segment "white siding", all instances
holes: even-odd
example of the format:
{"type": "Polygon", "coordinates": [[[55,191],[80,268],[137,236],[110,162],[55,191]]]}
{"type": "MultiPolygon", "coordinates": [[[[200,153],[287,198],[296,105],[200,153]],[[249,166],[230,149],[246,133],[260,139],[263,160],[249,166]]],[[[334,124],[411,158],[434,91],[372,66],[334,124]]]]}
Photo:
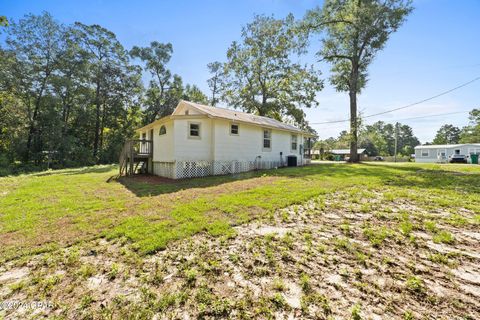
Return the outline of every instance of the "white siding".
{"type": "Polygon", "coordinates": [[[260,155],[262,161],[280,161],[280,152],[282,152],[283,160],[285,164],[287,155],[296,155],[300,165],[301,164],[300,145],[303,145],[303,135],[297,134],[297,151],[291,150],[291,137],[292,133],[273,129],[271,129],[271,149],[267,150],[263,149],[263,132],[264,128],[256,126],[235,122],[239,127],[239,135],[230,135],[230,126],[233,122],[226,120],[215,119],[214,138],[215,143],[214,154],[214,160],[221,161],[254,161],[260,155]]]}
{"type": "Polygon", "coordinates": [[[455,150],[460,150],[459,154],[468,156],[472,153],[480,152],[480,148],[478,145],[466,144],[466,145],[447,147],[443,147],[437,148],[433,147],[421,148],[415,148],[415,161],[421,163],[433,163],[440,162],[440,159],[441,153],[446,153],[446,162],[451,155],[455,154],[455,150]],[[422,156],[422,151],[430,153],[426,157],[422,156]]]}
{"type": "Polygon", "coordinates": [[[174,115],[186,115],[186,111],[188,111],[188,115],[204,115],[196,109],[184,104],[179,104],[179,105],[175,111],[174,115]]]}
{"type": "Polygon", "coordinates": [[[174,158],[176,161],[195,160],[212,160],[212,119],[204,117],[202,118],[195,118],[175,119],[174,122],[174,158]],[[200,138],[189,137],[189,123],[200,123],[200,138]]]}
{"type": "MultiPolygon", "coordinates": [[[[297,165],[303,165],[303,150],[304,138],[303,134],[297,134],[297,150],[291,150],[292,132],[273,129],[222,119],[213,119],[204,115],[194,114],[194,110],[191,110],[188,115],[179,116],[153,126],[153,163],[149,166],[154,174],[171,178],[184,178],[217,174],[227,174],[247,171],[257,169],[267,169],[287,164],[287,157],[294,154],[297,158],[297,165]],[[271,131],[271,148],[267,150],[263,148],[263,132],[265,128],[271,131]],[[190,137],[190,123],[200,124],[200,137],[190,137]],[[232,122],[238,125],[238,135],[231,134],[230,130],[232,122]],[[162,125],[166,126],[166,134],[158,135],[162,125]]],[[[150,139],[150,128],[139,133],[147,132],[147,139],[150,139]]]]}
{"type": "Polygon", "coordinates": [[[153,148],[153,161],[160,162],[169,162],[174,161],[174,121],[168,121],[168,122],[158,125],[154,127],[153,148]],[[164,125],[166,129],[166,134],[162,135],[159,135],[159,131],[162,125],[164,125]]]}

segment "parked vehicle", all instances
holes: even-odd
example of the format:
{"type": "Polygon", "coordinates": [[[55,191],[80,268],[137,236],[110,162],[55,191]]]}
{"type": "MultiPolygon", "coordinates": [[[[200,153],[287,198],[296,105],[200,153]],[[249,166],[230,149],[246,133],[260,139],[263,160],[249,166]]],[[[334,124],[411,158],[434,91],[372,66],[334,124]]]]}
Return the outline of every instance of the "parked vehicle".
{"type": "Polygon", "coordinates": [[[450,156],[449,163],[467,163],[467,157],[465,155],[461,155],[455,154],[450,156]]]}
{"type": "Polygon", "coordinates": [[[374,159],[374,161],[384,161],[384,158],[381,156],[376,156],[374,159]]]}

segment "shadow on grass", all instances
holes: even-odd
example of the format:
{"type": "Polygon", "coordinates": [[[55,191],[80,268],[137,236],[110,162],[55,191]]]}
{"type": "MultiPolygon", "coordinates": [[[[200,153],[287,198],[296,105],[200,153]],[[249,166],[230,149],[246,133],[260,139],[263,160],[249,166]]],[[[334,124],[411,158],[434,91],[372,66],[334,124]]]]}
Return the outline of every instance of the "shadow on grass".
{"type": "Polygon", "coordinates": [[[352,184],[362,185],[365,180],[378,179],[379,185],[403,187],[438,189],[448,189],[468,193],[480,193],[480,170],[473,172],[466,173],[455,171],[443,170],[436,167],[416,164],[401,165],[389,164],[374,164],[366,163],[358,164],[336,163],[320,163],[302,167],[291,167],[267,170],[254,171],[232,175],[203,177],[188,179],[175,180],[149,175],[143,175],[131,177],[122,177],[117,181],[139,197],[160,195],[195,188],[207,188],[237,181],[246,180],[262,176],[270,176],[297,179],[315,182],[325,178],[351,179],[352,184]]]}
{"type": "Polygon", "coordinates": [[[262,176],[265,172],[265,170],[260,171],[255,171],[233,175],[213,176],[174,180],[151,175],[138,175],[131,177],[122,177],[117,180],[119,182],[138,197],[153,196],[164,194],[172,193],[183,190],[197,188],[205,188],[212,187],[236,181],[246,180],[262,176]]]}
{"type": "MultiPolygon", "coordinates": [[[[382,178],[382,183],[388,186],[393,186],[406,188],[437,189],[441,195],[442,190],[454,191],[465,194],[480,195],[480,166],[475,167],[469,166],[452,166],[448,164],[444,165],[431,164],[427,165],[413,163],[408,165],[400,165],[392,164],[384,166],[395,171],[389,174],[380,169],[377,175],[382,178]]],[[[363,163],[364,166],[380,168],[382,165],[367,163],[363,163]]]]}
{"type": "Polygon", "coordinates": [[[42,177],[40,176],[61,175],[75,175],[91,173],[103,173],[108,172],[118,167],[117,165],[96,165],[98,166],[85,167],[65,169],[51,170],[34,173],[30,174],[30,175],[35,176],[42,177]]]}

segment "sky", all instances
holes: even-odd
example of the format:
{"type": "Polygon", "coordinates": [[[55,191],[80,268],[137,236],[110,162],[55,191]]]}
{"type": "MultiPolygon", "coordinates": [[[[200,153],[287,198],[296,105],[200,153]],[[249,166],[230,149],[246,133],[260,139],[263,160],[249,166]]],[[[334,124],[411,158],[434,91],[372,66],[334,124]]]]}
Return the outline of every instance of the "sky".
{"type": "MultiPolygon", "coordinates": [[[[241,28],[252,20],[255,14],[271,15],[280,19],[291,13],[297,18],[301,18],[307,10],[321,5],[323,1],[303,0],[201,0],[196,1],[178,0],[149,1],[145,0],[34,0],[28,1],[0,0],[0,15],[5,15],[10,19],[17,20],[28,13],[39,14],[44,11],[50,12],[58,21],[67,24],[77,21],[87,24],[99,24],[115,33],[126,49],[136,46],[147,46],[151,41],[172,42],[174,52],[168,67],[175,73],[181,75],[185,83],[197,84],[207,95],[210,91],[206,82],[209,76],[206,65],[213,61],[225,61],[227,50],[232,41],[240,39],[241,28]]],[[[389,40],[384,50],[379,53],[369,69],[369,82],[358,98],[360,111],[364,116],[403,106],[425,99],[458,86],[480,76],[480,0],[417,0],[413,2],[415,8],[405,23],[389,40]]],[[[439,126],[446,123],[461,127],[468,125],[468,111],[474,108],[480,108],[480,80],[467,86],[435,99],[398,111],[366,119],[365,125],[380,120],[391,123],[399,122],[410,125],[422,143],[432,141],[439,126]],[[460,113],[440,116],[430,116],[454,112],[460,113]],[[429,117],[418,119],[410,119],[424,116],[429,117]]],[[[326,86],[317,96],[319,107],[305,110],[309,123],[316,123],[347,119],[349,115],[348,93],[335,91],[328,81],[329,65],[317,61],[314,54],[320,47],[319,39],[312,39],[310,54],[299,59],[303,62],[312,64],[321,71],[326,86]]],[[[348,122],[312,125],[321,139],[337,136],[340,131],[348,129],[348,122]]]]}

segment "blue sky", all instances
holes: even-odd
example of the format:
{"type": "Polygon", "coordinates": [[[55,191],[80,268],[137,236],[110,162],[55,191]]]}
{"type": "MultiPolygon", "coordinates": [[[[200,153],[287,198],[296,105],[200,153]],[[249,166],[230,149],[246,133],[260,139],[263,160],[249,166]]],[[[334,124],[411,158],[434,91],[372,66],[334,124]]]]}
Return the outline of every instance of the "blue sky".
{"type": "MultiPolygon", "coordinates": [[[[252,20],[254,14],[266,14],[281,18],[292,12],[299,19],[307,10],[321,4],[321,1],[301,0],[240,0],[236,1],[216,0],[191,1],[183,0],[170,1],[44,0],[30,1],[0,0],[0,13],[11,19],[18,19],[27,13],[49,12],[58,20],[64,23],[79,21],[88,24],[99,24],[113,31],[128,50],[134,45],[145,46],[154,40],[173,43],[174,53],[169,66],[172,71],[181,75],[185,83],[197,84],[204,92],[208,92],[206,81],[209,76],[206,64],[216,60],[223,61],[228,47],[232,41],[239,39],[241,27],[252,20]]],[[[370,80],[367,87],[359,97],[359,108],[366,115],[405,105],[429,97],[480,76],[480,0],[419,0],[414,2],[415,9],[401,29],[392,36],[386,47],[377,57],[370,69],[370,80]]],[[[480,80],[468,86],[429,102],[389,114],[369,119],[366,123],[382,120],[393,123],[397,120],[412,126],[416,135],[424,142],[432,140],[437,129],[446,122],[460,127],[468,124],[467,113],[412,120],[401,120],[419,116],[468,110],[480,107],[480,80]]],[[[337,93],[326,80],[325,89],[318,94],[319,108],[306,111],[309,122],[322,122],[348,118],[348,97],[346,93],[337,93]]],[[[349,128],[347,123],[313,125],[321,138],[337,135],[339,131],[349,128]]],[[[322,71],[324,79],[328,77],[328,65],[316,62],[312,54],[301,59],[314,65],[322,71]]],[[[312,41],[312,50],[318,49],[318,42],[312,41]]]]}

